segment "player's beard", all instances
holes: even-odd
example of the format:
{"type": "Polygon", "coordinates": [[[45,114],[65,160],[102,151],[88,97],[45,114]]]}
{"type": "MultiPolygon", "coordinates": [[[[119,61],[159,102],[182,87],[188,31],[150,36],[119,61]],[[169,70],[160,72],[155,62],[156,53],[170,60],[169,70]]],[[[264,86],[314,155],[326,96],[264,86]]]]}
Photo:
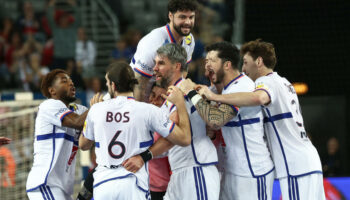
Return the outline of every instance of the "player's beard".
{"type": "Polygon", "coordinates": [[[192,30],[193,28],[193,26],[191,26],[190,30],[187,34],[182,32],[181,29],[181,28],[186,26],[182,25],[176,25],[174,22],[173,27],[178,34],[182,36],[188,36],[192,30]]]}
{"type": "Polygon", "coordinates": [[[76,97],[74,96],[64,95],[66,96],[62,96],[63,103],[64,102],[71,103],[75,101],[76,99],[76,97]]]}
{"type": "Polygon", "coordinates": [[[217,84],[223,83],[222,82],[225,74],[224,71],[223,66],[221,66],[221,67],[216,73],[216,81],[212,83],[217,84]]]}

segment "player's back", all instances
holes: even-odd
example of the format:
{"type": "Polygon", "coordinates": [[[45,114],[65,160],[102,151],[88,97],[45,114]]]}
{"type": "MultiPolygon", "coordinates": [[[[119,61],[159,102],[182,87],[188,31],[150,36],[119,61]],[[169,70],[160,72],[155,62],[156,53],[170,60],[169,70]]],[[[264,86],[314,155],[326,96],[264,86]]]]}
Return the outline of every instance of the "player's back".
{"type": "Polygon", "coordinates": [[[268,105],[264,106],[264,123],[267,134],[269,140],[271,153],[274,161],[278,178],[287,176],[288,175],[300,175],[314,172],[317,173],[321,173],[321,166],[319,157],[316,149],[308,138],[305,128],[297,95],[291,83],[286,79],[274,72],[266,76],[260,78],[255,81],[258,89],[260,84],[269,93],[271,101],[268,105]]]}
{"type": "MultiPolygon", "coordinates": [[[[222,128],[222,133],[225,141],[227,158],[225,165],[225,172],[240,176],[249,177],[256,177],[270,172],[274,167],[269,150],[268,149],[266,140],[264,139],[263,116],[262,111],[260,106],[251,106],[249,107],[245,107],[235,108],[237,115],[224,126],[222,128]]],[[[241,92],[250,92],[254,91],[255,85],[251,79],[245,75],[241,74],[224,87],[222,94],[227,94],[241,92]]]]}
{"type": "Polygon", "coordinates": [[[94,117],[93,124],[94,122],[94,127],[96,147],[97,163],[104,166],[112,166],[110,165],[118,166],[125,160],[144,151],[153,143],[152,134],[153,129],[150,125],[149,120],[152,120],[150,109],[156,106],[136,101],[130,97],[123,97],[119,96],[119,97],[96,104],[91,110],[94,117]]]}

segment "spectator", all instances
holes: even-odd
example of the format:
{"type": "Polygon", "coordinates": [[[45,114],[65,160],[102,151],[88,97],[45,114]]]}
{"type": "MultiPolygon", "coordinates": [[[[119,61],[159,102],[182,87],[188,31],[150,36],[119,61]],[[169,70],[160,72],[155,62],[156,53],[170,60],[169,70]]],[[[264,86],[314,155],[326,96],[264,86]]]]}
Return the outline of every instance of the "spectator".
{"type": "Polygon", "coordinates": [[[339,143],[337,138],[335,137],[331,137],[327,142],[327,152],[326,156],[322,159],[323,173],[325,177],[331,177],[338,176],[342,175],[341,166],[342,166],[340,154],[339,156],[339,143]]]}
{"type": "Polygon", "coordinates": [[[41,27],[39,18],[35,13],[31,2],[29,1],[24,1],[22,7],[22,14],[17,21],[17,24],[16,24],[21,31],[24,35],[25,39],[26,38],[28,34],[33,35],[40,41],[44,41],[46,39],[45,38],[44,34],[39,32],[41,27]]]}
{"type": "Polygon", "coordinates": [[[75,58],[77,63],[77,67],[82,68],[82,76],[84,80],[85,84],[86,87],[88,83],[87,84],[88,78],[89,78],[93,76],[95,72],[95,68],[96,48],[94,42],[88,39],[85,33],[85,29],[81,27],[78,30],[78,39],[76,45],[76,52],[75,58]]]}
{"type": "Polygon", "coordinates": [[[66,64],[66,68],[67,74],[71,77],[72,81],[76,84],[74,84],[76,88],[83,89],[85,88],[85,86],[81,76],[81,70],[76,64],[75,60],[73,59],[69,59],[66,64]]]}
{"type": "Polygon", "coordinates": [[[75,58],[75,54],[77,37],[77,32],[80,22],[79,14],[77,14],[77,8],[75,0],[66,0],[72,6],[73,10],[73,16],[65,11],[57,11],[56,15],[57,23],[55,22],[54,11],[56,0],[50,0],[47,15],[50,27],[52,29],[53,37],[54,53],[52,65],[51,64],[50,69],[54,69],[59,68],[63,69],[68,60],[75,58]]]}

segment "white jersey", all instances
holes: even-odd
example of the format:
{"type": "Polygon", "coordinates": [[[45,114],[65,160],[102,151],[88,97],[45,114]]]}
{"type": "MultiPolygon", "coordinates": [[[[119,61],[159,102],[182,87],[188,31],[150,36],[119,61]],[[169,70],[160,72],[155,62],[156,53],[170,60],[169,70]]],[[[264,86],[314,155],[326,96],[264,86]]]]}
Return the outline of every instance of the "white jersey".
{"type": "Polygon", "coordinates": [[[87,110],[87,108],[81,105],[75,105],[68,108],[61,100],[47,99],[39,105],[39,110],[35,122],[34,145],[34,157],[33,166],[28,176],[26,188],[27,188],[27,192],[33,191],[42,186],[46,186],[58,187],[60,188],[69,195],[73,194],[74,179],[75,173],[75,164],[76,160],[75,158],[78,148],[78,142],[80,131],[62,126],[62,122],[63,118],[74,111],[76,114],[81,114],[87,110]]]}
{"type": "MultiPolygon", "coordinates": [[[[229,121],[226,125],[222,127],[222,132],[226,146],[226,155],[227,159],[225,163],[225,172],[244,177],[253,177],[255,178],[266,174],[272,171],[274,167],[267,145],[264,133],[263,120],[263,114],[260,106],[244,107],[239,108],[232,106],[237,114],[234,118],[229,121]]],[[[254,83],[248,76],[241,74],[224,87],[222,94],[227,94],[241,92],[252,92],[256,88],[254,83]]]]}
{"type": "Polygon", "coordinates": [[[322,173],[320,159],[316,149],[307,136],[305,129],[297,95],[293,87],[288,80],[279,76],[276,72],[273,72],[256,80],[256,90],[265,90],[270,97],[271,102],[267,105],[263,107],[263,112],[265,117],[264,121],[265,129],[267,135],[271,153],[276,167],[277,178],[289,176],[300,176],[315,173],[322,173]]]}
{"type": "MultiPolygon", "coordinates": [[[[205,123],[200,116],[197,111],[195,107],[190,100],[186,96],[186,108],[189,115],[191,130],[192,140],[190,145],[186,147],[176,146],[172,147],[169,151],[168,157],[171,168],[173,171],[180,168],[187,167],[201,166],[212,165],[217,164],[218,160],[217,153],[216,149],[210,138],[206,134],[206,127],[205,123]]],[[[161,108],[170,115],[177,108],[171,102],[165,101],[161,108]]],[[[176,87],[181,83],[183,79],[181,77],[175,84],[176,87]]]]}
{"type": "MultiPolygon", "coordinates": [[[[162,112],[160,108],[150,104],[135,101],[133,97],[118,96],[118,97],[99,103],[93,105],[89,112],[84,126],[83,133],[86,138],[95,142],[96,147],[95,150],[98,167],[94,175],[94,188],[107,181],[119,177],[134,176],[134,174],[121,167],[122,162],[131,157],[140,154],[153,144],[153,132],[158,132],[161,136],[166,137],[170,134],[175,126],[173,122],[169,120],[165,113],[162,112]]],[[[148,175],[147,164],[135,174],[137,178],[137,185],[148,192],[148,175]]]]}
{"type": "MultiPolygon", "coordinates": [[[[130,65],[133,69],[135,71],[139,73],[143,76],[150,78],[153,76],[153,67],[156,65],[154,60],[156,56],[156,52],[158,48],[168,43],[176,43],[176,42],[170,29],[169,24],[166,25],[155,29],[141,39],[138,44],[136,53],[132,59],[130,65]]],[[[190,34],[184,38],[182,42],[182,47],[184,47],[187,53],[187,64],[191,61],[193,50],[194,52],[195,43],[193,35],[190,34]]]]}

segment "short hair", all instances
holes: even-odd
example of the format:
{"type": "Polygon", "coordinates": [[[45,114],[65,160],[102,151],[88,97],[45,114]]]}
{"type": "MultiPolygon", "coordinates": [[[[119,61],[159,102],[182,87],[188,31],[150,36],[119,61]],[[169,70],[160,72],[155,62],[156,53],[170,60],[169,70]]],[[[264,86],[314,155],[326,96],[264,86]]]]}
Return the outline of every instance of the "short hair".
{"type": "Polygon", "coordinates": [[[139,83],[138,82],[130,65],[125,62],[124,62],[118,61],[120,62],[114,62],[109,65],[107,73],[107,76],[110,81],[115,83],[116,89],[117,91],[121,93],[126,92],[133,92],[134,88],[134,86],[139,83]]]}
{"type": "Polygon", "coordinates": [[[165,45],[164,45],[157,49],[157,54],[160,55],[165,56],[169,59],[172,64],[177,63],[181,63],[181,71],[186,71],[187,69],[187,63],[186,65],[187,59],[187,53],[185,49],[180,45],[175,43],[169,43],[165,45]]]}
{"type": "Polygon", "coordinates": [[[232,65],[233,69],[238,69],[238,64],[240,59],[239,52],[238,48],[233,44],[225,41],[221,42],[220,42],[212,44],[207,46],[206,49],[207,52],[212,51],[218,51],[218,56],[223,62],[228,61],[230,61],[232,65]]]}
{"type": "Polygon", "coordinates": [[[51,98],[51,94],[49,92],[49,88],[53,86],[53,84],[57,77],[57,74],[63,73],[65,74],[69,74],[64,70],[60,69],[56,69],[54,70],[53,70],[47,74],[45,76],[42,80],[40,89],[43,95],[48,98],[51,98]]]}
{"type": "Polygon", "coordinates": [[[255,39],[257,40],[246,42],[248,43],[243,44],[240,51],[241,56],[243,56],[247,53],[249,53],[255,61],[259,56],[262,57],[264,63],[267,68],[274,69],[275,66],[277,61],[274,45],[271,43],[265,42],[260,39],[255,39]]]}
{"type": "Polygon", "coordinates": [[[196,11],[197,7],[197,4],[195,0],[169,0],[168,7],[168,12],[175,13],[178,11],[196,11]]]}

